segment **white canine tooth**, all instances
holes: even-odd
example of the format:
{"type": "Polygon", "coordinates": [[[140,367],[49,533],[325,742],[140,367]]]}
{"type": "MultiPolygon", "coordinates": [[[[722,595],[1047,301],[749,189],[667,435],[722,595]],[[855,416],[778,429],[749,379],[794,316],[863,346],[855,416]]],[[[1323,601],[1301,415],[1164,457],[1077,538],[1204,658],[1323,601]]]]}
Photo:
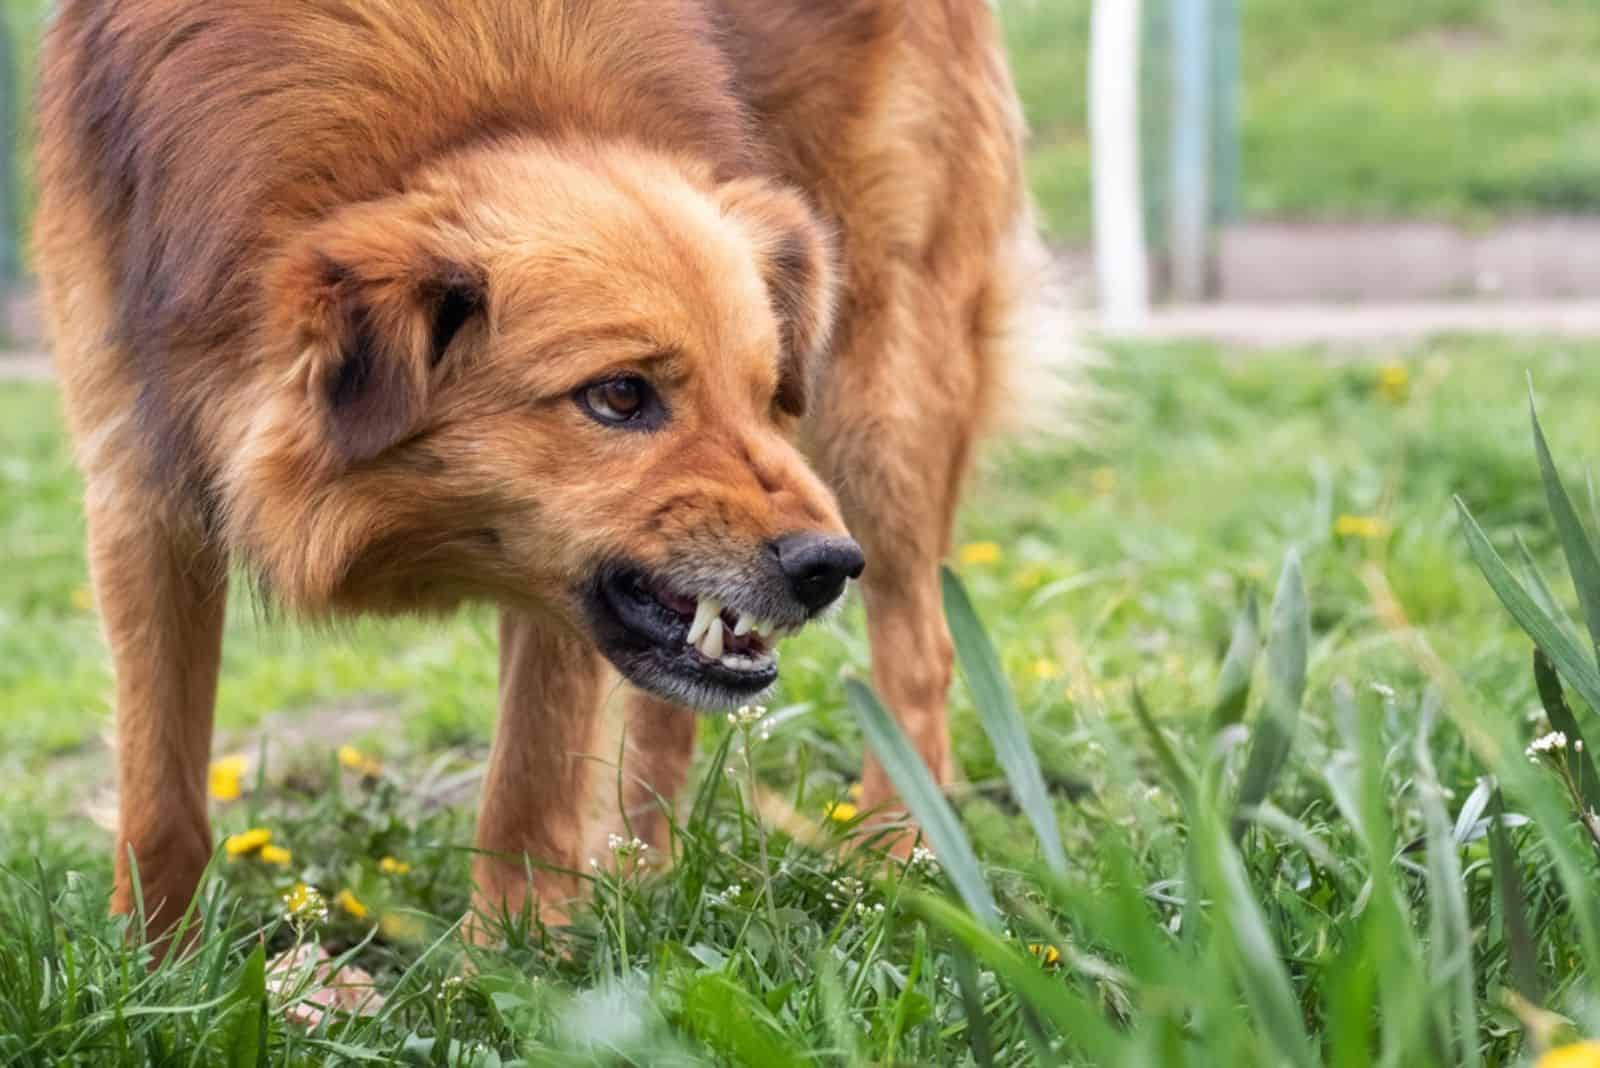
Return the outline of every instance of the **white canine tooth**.
{"type": "Polygon", "coordinates": [[[707,658],[713,660],[718,660],[722,657],[724,643],[723,624],[719,617],[712,620],[699,647],[702,654],[707,658]]]}
{"type": "Polygon", "coordinates": [[[774,633],[776,628],[776,624],[769,620],[758,620],[753,624],[753,629],[756,634],[764,639],[770,638],[774,633]]]}
{"type": "Polygon", "coordinates": [[[755,620],[747,614],[741,613],[738,618],[733,634],[738,637],[742,637],[750,633],[755,628],[755,620]]]}
{"type": "Polygon", "coordinates": [[[687,636],[687,643],[691,645],[699,645],[702,638],[707,632],[712,621],[718,619],[722,606],[717,600],[709,598],[699,599],[695,617],[687,636]]]}

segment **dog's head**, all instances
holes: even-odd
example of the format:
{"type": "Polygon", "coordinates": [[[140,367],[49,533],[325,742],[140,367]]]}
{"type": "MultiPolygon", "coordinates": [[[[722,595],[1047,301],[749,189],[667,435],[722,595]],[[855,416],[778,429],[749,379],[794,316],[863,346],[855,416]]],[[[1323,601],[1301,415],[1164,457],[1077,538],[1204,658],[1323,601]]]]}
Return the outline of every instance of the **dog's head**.
{"type": "Polygon", "coordinates": [[[698,706],[726,706],[756,695],[776,679],[775,640],[824,610],[864,565],[831,496],[789,439],[807,406],[833,314],[833,273],[826,235],[797,194],[758,179],[720,180],[694,164],[616,148],[553,149],[524,144],[461,156],[433,170],[401,194],[344,209],[300,236],[268,275],[264,344],[288,353],[288,365],[251,427],[230,480],[237,532],[275,594],[297,610],[416,610],[484,596],[580,627],[635,684],[698,706]]]}

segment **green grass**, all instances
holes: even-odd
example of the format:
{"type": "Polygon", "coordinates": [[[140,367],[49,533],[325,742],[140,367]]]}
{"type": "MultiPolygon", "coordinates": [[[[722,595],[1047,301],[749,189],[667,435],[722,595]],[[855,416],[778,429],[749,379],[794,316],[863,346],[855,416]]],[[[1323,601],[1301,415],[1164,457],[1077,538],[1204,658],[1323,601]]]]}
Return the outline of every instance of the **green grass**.
{"type": "MultiPolygon", "coordinates": [[[[956,754],[967,781],[940,846],[948,870],[883,874],[830,847],[825,805],[844,796],[860,762],[863,695],[848,696],[841,676],[867,670],[859,609],[790,643],[775,708],[792,709],[769,738],[712,724],[671,873],[597,880],[594,903],[558,945],[514,922],[504,950],[467,955],[451,931],[467,907],[471,804],[439,783],[482,760],[492,717],[494,649],[488,614],[304,632],[233,605],[219,708],[225,750],[266,756],[242,799],[213,806],[219,834],[265,825],[294,853],[288,867],[219,859],[197,956],[150,973],[105,912],[110,841],[89,816],[106,780],[107,669],[85,599],[78,490],[49,386],[0,386],[0,731],[0,1059],[25,1064],[222,1063],[264,1028],[266,1063],[713,1063],[988,1063],[1156,1064],[1522,1064],[1560,1034],[1600,1034],[1594,991],[1596,851],[1582,843],[1555,776],[1522,759],[1519,747],[1547,728],[1523,636],[1473,564],[1451,496],[1458,493],[1508,559],[1519,533],[1551,582],[1564,573],[1526,425],[1524,371],[1534,375],[1554,456],[1573,466],[1591,459],[1600,348],[1449,339],[1393,356],[1409,377],[1403,390],[1375,364],[1302,351],[1237,356],[1202,347],[1125,347],[1111,354],[1095,444],[999,457],[982,473],[962,523],[959,573],[1008,677],[1044,790],[1005,786],[1028,770],[994,675],[952,694],[956,754]],[[312,939],[368,968],[389,1000],[382,1014],[310,1032],[284,1019],[280,993],[264,998],[249,955],[260,942],[272,953],[312,939]],[[1224,655],[1249,597],[1256,597],[1264,648],[1251,703],[1214,712],[1224,655]],[[354,894],[370,911],[296,927],[279,897],[295,881],[354,894]],[[1493,770],[1519,823],[1501,837],[1452,836],[1460,812],[1490,799],[1476,784],[1493,770]],[[820,829],[803,841],[754,821],[744,801],[750,775],[820,829]],[[332,749],[348,741],[385,760],[384,775],[363,781],[337,769],[332,749]],[[946,885],[993,894],[1001,917],[992,930],[950,903],[946,885]],[[1052,875],[1036,827],[1058,824],[1065,876],[1052,875]],[[1232,847],[1232,798],[1263,796],[1232,847]],[[1341,516],[1382,519],[1377,537],[1335,533],[1341,516]],[[1508,1009],[1508,987],[1572,1024],[1508,1009]],[[1291,549],[1304,577],[1272,597],[1291,549]],[[974,842],[981,869],[964,868],[950,834],[974,842]],[[1303,699],[1294,668],[1294,634],[1307,634],[1303,699]],[[387,855],[411,865],[401,876],[379,869],[387,855]],[[1216,731],[1239,714],[1250,734],[1216,731]]],[[[982,670],[969,623],[963,623],[963,671],[982,670]]],[[[1593,720],[1574,681],[1573,722],[1593,720]]],[[[1587,515],[1579,467],[1565,471],[1587,515]]]]}
{"type": "MultiPolygon", "coordinates": [[[[1242,26],[1241,206],[1248,218],[1437,218],[1473,223],[1513,213],[1594,211],[1600,204],[1600,86],[1589,72],[1600,41],[1600,23],[1587,5],[1566,0],[1239,0],[1242,26]]],[[[1045,216],[1057,237],[1076,239],[1087,235],[1089,223],[1085,53],[1091,0],[1006,0],[1000,5],[1019,87],[1036,135],[1030,170],[1045,216]]],[[[1158,67],[1145,73],[1152,107],[1163,72],[1158,67]]],[[[1154,156],[1164,149],[1157,139],[1147,147],[1154,156]]]]}

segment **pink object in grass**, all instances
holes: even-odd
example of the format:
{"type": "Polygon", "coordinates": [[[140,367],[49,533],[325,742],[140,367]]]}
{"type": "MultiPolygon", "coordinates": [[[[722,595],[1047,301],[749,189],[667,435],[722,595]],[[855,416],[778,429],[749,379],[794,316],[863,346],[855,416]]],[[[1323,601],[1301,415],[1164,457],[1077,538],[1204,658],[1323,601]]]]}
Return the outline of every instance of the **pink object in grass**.
{"type": "Polygon", "coordinates": [[[335,968],[327,951],[319,944],[305,944],[279,955],[268,964],[267,989],[276,1001],[284,1001],[283,1010],[286,1018],[309,1029],[316,1028],[330,1011],[359,1016],[375,1016],[384,1006],[384,998],[376,989],[373,978],[365,970],[351,965],[335,968]]]}

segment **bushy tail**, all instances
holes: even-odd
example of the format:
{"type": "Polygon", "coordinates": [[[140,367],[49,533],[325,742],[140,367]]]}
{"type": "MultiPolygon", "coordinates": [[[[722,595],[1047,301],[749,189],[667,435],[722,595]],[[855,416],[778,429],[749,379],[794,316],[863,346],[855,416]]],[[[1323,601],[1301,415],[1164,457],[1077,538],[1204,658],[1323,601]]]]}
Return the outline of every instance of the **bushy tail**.
{"type": "Polygon", "coordinates": [[[985,344],[993,385],[989,391],[985,425],[990,434],[1026,441],[1042,439],[1081,440],[1091,432],[1098,397],[1090,382],[1090,374],[1098,355],[1085,345],[1077,327],[1072,290],[1059,265],[1038,235],[1031,211],[1024,211],[999,258],[1000,262],[993,285],[985,344]]]}

